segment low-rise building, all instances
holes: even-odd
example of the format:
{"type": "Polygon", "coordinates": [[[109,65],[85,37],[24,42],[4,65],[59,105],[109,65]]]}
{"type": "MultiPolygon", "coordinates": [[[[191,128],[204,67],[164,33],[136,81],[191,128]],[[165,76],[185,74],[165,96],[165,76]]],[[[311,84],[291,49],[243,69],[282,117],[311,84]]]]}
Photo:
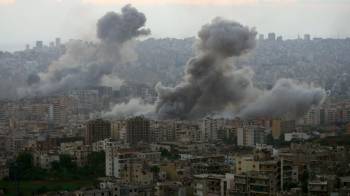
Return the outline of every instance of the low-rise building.
{"type": "Polygon", "coordinates": [[[326,181],[314,180],[316,181],[309,181],[308,184],[308,196],[327,196],[329,195],[328,182],[326,181]]]}
{"type": "Polygon", "coordinates": [[[52,163],[56,161],[58,162],[60,158],[59,159],[59,154],[55,152],[36,152],[34,153],[33,154],[33,164],[37,167],[39,167],[45,169],[50,169],[52,165],[52,163]]]}
{"type": "Polygon", "coordinates": [[[7,165],[5,160],[0,160],[0,180],[5,178],[9,176],[9,169],[7,165]]]}
{"type": "Polygon", "coordinates": [[[345,196],[350,195],[350,176],[346,176],[344,177],[340,177],[340,183],[339,188],[340,194],[341,196],[345,196]]]}
{"type": "Polygon", "coordinates": [[[106,176],[111,176],[116,178],[121,179],[126,183],[136,183],[144,185],[150,185],[153,181],[153,174],[150,170],[147,163],[140,159],[138,155],[139,153],[130,149],[126,149],[122,150],[106,150],[106,176]]]}
{"type": "Polygon", "coordinates": [[[274,183],[274,177],[270,175],[266,174],[262,174],[261,172],[247,172],[247,173],[234,176],[234,183],[233,192],[232,190],[233,195],[267,195],[265,196],[274,195],[276,192],[277,188],[274,183]]]}
{"type": "Polygon", "coordinates": [[[84,145],[82,141],[75,141],[77,142],[61,143],[59,153],[62,154],[66,154],[71,156],[78,166],[83,166],[85,165],[89,154],[92,152],[91,147],[92,146],[84,145]]]}
{"type": "Polygon", "coordinates": [[[232,174],[221,175],[215,174],[201,174],[197,175],[194,175],[192,186],[194,190],[194,191],[193,195],[198,196],[206,196],[210,195],[221,196],[228,196],[229,194],[229,190],[234,187],[232,187],[234,179],[234,175],[232,174]]]}
{"type": "Polygon", "coordinates": [[[180,196],[186,196],[186,189],[181,182],[175,181],[169,181],[165,182],[160,182],[156,183],[155,188],[154,196],[163,196],[167,195],[180,196]]]}

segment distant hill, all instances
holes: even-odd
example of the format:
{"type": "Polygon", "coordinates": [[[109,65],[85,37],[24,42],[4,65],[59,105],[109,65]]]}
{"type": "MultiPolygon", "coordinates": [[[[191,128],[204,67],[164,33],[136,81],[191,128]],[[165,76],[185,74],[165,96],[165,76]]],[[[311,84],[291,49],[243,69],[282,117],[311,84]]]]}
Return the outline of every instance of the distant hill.
{"type": "MultiPolygon", "coordinates": [[[[266,88],[270,88],[278,78],[291,78],[321,86],[330,91],[333,96],[350,96],[350,91],[349,87],[350,79],[350,39],[315,39],[312,40],[258,41],[256,48],[249,53],[237,59],[233,60],[236,67],[249,66],[256,72],[254,80],[260,86],[266,88]]],[[[167,85],[174,85],[182,78],[186,62],[193,56],[194,48],[195,38],[179,39],[154,39],[152,38],[136,42],[136,48],[137,60],[119,68],[119,77],[127,81],[137,82],[146,84],[152,87],[159,81],[167,85]]],[[[0,52],[0,99],[16,97],[16,88],[25,84],[29,75],[35,73],[46,70],[49,64],[60,57],[64,52],[64,47],[60,48],[52,47],[46,47],[39,49],[33,49],[12,53],[4,52],[0,52]]]]}

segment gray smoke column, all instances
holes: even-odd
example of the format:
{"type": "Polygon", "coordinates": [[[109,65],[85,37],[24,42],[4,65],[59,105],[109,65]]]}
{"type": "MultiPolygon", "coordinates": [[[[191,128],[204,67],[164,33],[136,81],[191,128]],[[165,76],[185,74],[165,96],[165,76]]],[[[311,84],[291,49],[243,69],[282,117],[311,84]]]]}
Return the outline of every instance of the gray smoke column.
{"type": "Polygon", "coordinates": [[[238,115],[243,118],[270,117],[284,117],[290,119],[295,119],[302,116],[310,110],[311,106],[316,106],[323,102],[326,94],[324,90],[320,88],[316,88],[306,84],[300,84],[292,80],[288,79],[281,79],[276,82],[274,87],[270,91],[266,91],[253,102],[243,109],[238,115]]]}
{"type": "Polygon", "coordinates": [[[197,56],[189,60],[186,67],[185,75],[182,82],[173,88],[163,86],[159,83],[156,87],[159,96],[156,109],[161,118],[197,118],[202,117],[212,112],[219,112],[225,109],[229,105],[235,105],[245,100],[248,95],[255,93],[251,82],[252,72],[249,70],[243,70],[235,71],[232,66],[226,63],[227,58],[234,56],[238,56],[252,49],[255,45],[256,31],[240,24],[236,22],[226,20],[219,18],[215,18],[210,24],[204,25],[198,34],[199,38],[197,45],[197,56]]]}
{"type": "Polygon", "coordinates": [[[150,29],[142,29],[146,22],[146,18],[144,14],[137,11],[137,9],[129,5],[122,8],[122,13],[118,14],[114,12],[107,13],[104,17],[99,20],[97,25],[98,29],[97,32],[97,36],[102,40],[108,43],[111,42],[122,43],[127,41],[131,39],[142,35],[146,35],[150,34],[150,29]]]}
{"type": "Polygon", "coordinates": [[[196,56],[189,60],[186,66],[185,75],[182,82],[174,87],[164,87],[161,83],[157,84],[156,89],[158,93],[158,99],[156,107],[156,112],[160,118],[179,118],[183,119],[194,118],[200,118],[208,115],[221,113],[230,111],[235,116],[239,116],[247,118],[252,117],[272,117],[277,116],[281,117],[287,115],[296,118],[308,111],[312,105],[317,105],[321,103],[325,94],[324,90],[305,86],[301,86],[290,80],[282,80],[276,83],[275,87],[270,91],[261,90],[255,87],[252,81],[254,74],[252,70],[248,68],[237,69],[229,63],[229,57],[237,57],[247,52],[255,47],[256,39],[256,33],[255,29],[248,28],[236,22],[226,20],[219,18],[215,18],[210,24],[204,25],[198,34],[199,40],[196,46],[196,56]]]}
{"type": "Polygon", "coordinates": [[[29,87],[25,87],[18,90],[20,94],[24,96],[29,95],[45,95],[56,92],[73,88],[78,88],[109,83],[107,84],[121,85],[121,81],[118,77],[117,72],[118,66],[130,61],[125,54],[125,49],[128,45],[127,43],[137,37],[143,35],[148,35],[151,31],[143,28],[146,22],[146,18],[144,14],[138,11],[133,7],[129,5],[122,8],[121,13],[110,12],[97,21],[97,35],[101,42],[96,44],[78,40],[69,42],[67,45],[66,53],[57,61],[52,63],[48,68],[47,72],[38,73],[39,79],[32,76],[28,79],[29,87]]]}

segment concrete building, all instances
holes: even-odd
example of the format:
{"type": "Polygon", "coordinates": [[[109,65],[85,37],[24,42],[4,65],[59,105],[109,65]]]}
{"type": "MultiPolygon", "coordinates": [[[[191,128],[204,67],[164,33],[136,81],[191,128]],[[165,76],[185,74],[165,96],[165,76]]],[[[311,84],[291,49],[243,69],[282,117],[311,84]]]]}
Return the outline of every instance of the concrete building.
{"type": "Polygon", "coordinates": [[[257,173],[269,176],[270,180],[270,184],[277,190],[284,190],[285,182],[297,182],[297,180],[293,180],[293,166],[292,162],[287,159],[283,158],[277,159],[267,159],[263,158],[262,160],[256,159],[259,157],[253,156],[237,156],[235,159],[235,174],[239,175],[244,174],[251,172],[257,172],[257,173]]]}
{"type": "Polygon", "coordinates": [[[55,41],[55,45],[56,47],[60,47],[61,45],[61,38],[56,38],[55,41]]]}
{"type": "Polygon", "coordinates": [[[126,125],[127,143],[134,145],[140,142],[144,142],[148,143],[150,139],[150,121],[147,119],[143,117],[139,116],[140,117],[136,117],[128,119],[126,125]]]}
{"type": "Polygon", "coordinates": [[[183,184],[183,183],[176,181],[167,181],[165,182],[157,182],[155,186],[155,191],[154,196],[163,196],[167,195],[180,196],[186,196],[186,189],[183,184]]]}
{"type": "Polygon", "coordinates": [[[326,181],[321,181],[315,180],[317,181],[310,181],[308,184],[308,196],[327,196],[329,195],[328,182],[326,181]]]}
{"type": "Polygon", "coordinates": [[[273,139],[277,140],[278,139],[282,136],[282,134],[291,132],[295,130],[295,121],[293,120],[275,119],[274,120],[273,118],[272,123],[271,131],[273,139]]]}
{"type": "Polygon", "coordinates": [[[315,126],[320,124],[321,122],[321,111],[319,107],[313,107],[300,119],[298,123],[304,125],[308,125],[315,126]]]}
{"type": "Polygon", "coordinates": [[[50,152],[37,152],[33,153],[33,162],[34,166],[36,166],[45,169],[49,169],[51,168],[51,164],[56,161],[59,161],[59,155],[58,153],[50,152]]]}
{"type": "Polygon", "coordinates": [[[207,117],[202,120],[201,127],[201,140],[204,141],[216,141],[218,138],[218,131],[219,129],[223,129],[224,125],[224,119],[214,119],[207,117]]]}
{"type": "Polygon", "coordinates": [[[235,174],[241,174],[250,171],[259,171],[259,162],[255,161],[253,156],[238,156],[236,157],[235,158],[235,174]]]}
{"type": "Polygon", "coordinates": [[[338,178],[340,179],[340,184],[339,188],[340,194],[342,196],[350,195],[350,176],[346,176],[338,178]]]}
{"type": "Polygon", "coordinates": [[[306,140],[310,139],[310,137],[307,133],[299,132],[294,132],[290,133],[285,133],[284,136],[284,140],[288,142],[292,141],[293,140],[306,140]]]}
{"type": "Polygon", "coordinates": [[[252,147],[256,145],[257,144],[265,144],[266,140],[266,136],[265,129],[261,127],[255,126],[245,126],[245,127],[237,129],[237,145],[240,146],[250,146],[252,147]]]}
{"type": "Polygon", "coordinates": [[[44,45],[43,46],[43,41],[36,41],[36,47],[35,45],[36,49],[42,49],[44,45]]]}
{"type": "Polygon", "coordinates": [[[265,39],[264,34],[259,34],[259,41],[263,41],[265,39]]]}
{"type": "Polygon", "coordinates": [[[196,142],[203,141],[202,138],[202,133],[203,133],[198,124],[194,123],[184,122],[176,122],[175,129],[175,140],[179,142],[196,142]]]}
{"type": "Polygon", "coordinates": [[[110,148],[115,149],[124,149],[129,148],[129,145],[120,141],[115,141],[110,138],[108,138],[103,140],[102,140],[92,143],[92,151],[94,152],[98,152],[105,151],[110,148]]]}
{"type": "Polygon", "coordinates": [[[325,124],[331,124],[335,123],[340,120],[339,116],[339,112],[337,108],[336,107],[331,105],[332,106],[328,106],[324,108],[325,116],[325,124]]]}
{"type": "Polygon", "coordinates": [[[150,185],[153,181],[153,173],[150,172],[148,167],[146,167],[146,163],[142,161],[139,157],[137,152],[127,149],[129,150],[116,150],[106,151],[106,176],[112,176],[116,178],[120,179],[124,182],[133,184],[134,183],[142,185],[150,185]]]}
{"type": "Polygon", "coordinates": [[[0,111],[0,131],[8,131],[9,125],[9,120],[8,115],[4,112],[0,111]]]}
{"type": "Polygon", "coordinates": [[[105,196],[109,195],[118,196],[151,196],[152,194],[152,188],[154,188],[150,185],[130,184],[125,184],[120,182],[120,180],[116,180],[118,181],[111,181],[101,182],[100,184],[100,188],[95,190],[90,190],[86,192],[82,191],[80,195],[78,196],[89,196],[87,195],[96,196],[105,196]],[[99,193],[102,192],[103,194],[99,193]]]}
{"type": "Polygon", "coordinates": [[[234,190],[231,191],[232,195],[264,195],[268,196],[271,195],[275,195],[277,187],[273,185],[273,177],[266,174],[263,174],[259,172],[247,172],[247,173],[234,176],[234,190]]]}
{"type": "Polygon", "coordinates": [[[9,176],[9,169],[6,163],[6,160],[0,159],[0,180],[5,178],[9,176]]]}
{"type": "Polygon", "coordinates": [[[111,134],[111,138],[114,140],[119,140],[123,139],[123,135],[122,135],[125,131],[126,133],[126,121],[124,120],[120,120],[112,122],[111,134]]]}
{"type": "Polygon", "coordinates": [[[233,186],[234,176],[233,174],[220,175],[216,174],[201,174],[197,175],[194,175],[192,186],[194,190],[194,191],[193,195],[198,196],[206,196],[210,195],[221,196],[228,196],[229,194],[229,190],[234,187],[233,186]]]}
{"type": "Polygon", "coordinates": [[[310,41],[311,39],[311,35],[309,34],[305,34],[304,37],[305,42],[306,41],[310,41]]]}
{"type": "Polygon", "coordinates": [[[180,130],[181,125],[182,124],[177,121],[168,120],[164,121],[158,121],[151,121],[150,124],[150,138],[151,142],[158,142],[171,141],[175,141],[176,139],[176,131],[179,130],[180,130]]]}
{"type": "Polygon", "coordinates": [[[89,121],[86,126],[85,137],[85,144],[87,144],[89,145],[93,143],[94,142],[106,139],[111,137],[111,123],[108,121],[106,121],[101,119],[97,119],[95,120],[89,121]]]}
{"type": "Polygon", "coordinates": [[[270,41],[275,41],[276,39],[276,34],[274,33],[268,33],[268,38],[266,38],[270,41]]]}
{"type": "Polygon", "coordinates": [[[161,158],[161,152],[156,151],[153,151],[149,152],[139,152],[137,153],[137,157],[141,160],[151,162],[156,162],[156,163],[160,162],[161,158]]]}
{"type": "Polygon", "coordinates": [[[88,155],[92,152],[91,146],[87,145],[84,145],[82,141],[77,141],[75,142],[71,142],[61,143],[60,146],[60,154],[66,154],[71,156],[74,162],[79,166],[83,166],[86,164],[88,155]]]}

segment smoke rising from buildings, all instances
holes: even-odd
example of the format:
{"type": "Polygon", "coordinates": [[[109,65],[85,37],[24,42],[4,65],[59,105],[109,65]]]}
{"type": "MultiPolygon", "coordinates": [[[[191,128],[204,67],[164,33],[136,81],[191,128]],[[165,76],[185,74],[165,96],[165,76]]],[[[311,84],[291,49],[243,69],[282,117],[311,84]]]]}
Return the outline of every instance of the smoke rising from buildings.
{"type": "Polygon", "coordinates": [[[26,82],[27,82],[28,85],[30,85],[40,82],[40,78],[37,74],[33,73],[29,75],[26,82]]]}
{"type": "Polygon", "coordinates": [[[117,104],[109,111],[103,114],[104,117],[127,117],[143,115],[149,114],[154,112],[154,105],[145,103],[140,99],[132,98],[129,102],[125,103],[117,104]]]}
{"type": "Polygon", "coordinates": [[[122,9],[120,14],[112,12],[108,13],[97,22],[97,35],[101,42],[96,44],[80,41],[73,41],[67,44],[67,48],[66,52],[59,60],[52,63],[48,68],[47,72],[42,72],[35,76],[28,77],[28,86],[19,89],[19,94],[24,95],[45,95],[59,91],[74,88],[79,88],[89,86],[95,86],[101,84],[106,84],[120,85],[122,81],[118,78],[117,69],[119,65],[124,64],[129,61],[128,56],[123,54],[126,47],[128,46],[128,42],[139,36],[149,34],[150,30],[143,28],[146,22],[146,16],[130,5],[126,5],[122,9]]]}
{"type": "Polygon", "coordinates": [[[266,91],[261,94],[257,99],[242,110],[238,115],[243,118],[267,117],[280,117],[284,116],[290,119],[295,119],[302,116],[309,111],[310,107],[318,105],[323,102],[323,100],[325,97],[325,91],[320,88],[315,88],[309,85],[305,84],[299,84],[292,80],[288,79],[279,79],[271,91],[266,91]]]}
{"type": "MultiPolygon", "coordinates": [[[[220,18],[215,18],[211,23],[204,25],[198,33],[195,56],[188,61],[182,82],[174,87],[167,87],[159,83],[155,86],[158,94],[158,99],[155,105],[146,104],[139,100],[133,99],[128,103],[116,105],[104,115],[109,116],[113,115],[122,116],[137,115],[155,112],[158,117],[166,119],[178,118],[182,119],[199,118],[209,115],[227,113],[244,118],[263,117],[283,117],[298,118],[308,111],[314,105],[318,105],[324,100],[325,90],[308,85],[300,84],[294,81],[286,79],[279,80],[271,90],[265,90],[255,87],[253,80],[254,72],[248,67],[238,69],[232,65],[231,58],[235,58],[245,54],[255,47],[257,34],[254,28],[249,28],[238,23],[220,18]]],[[[60,59],[49,66],[47,72],[42,72],[37,75],[33,74],[27,79],[28,87],[18,89],[22,95],[31,95],[35,94],[44,95],[68,89],[99,85],[120,86],[123,81],[118,76],[118,67],[130,61],[128,43],[135,38],[149,34],[150,30],[144,28],[147,17],[128,4],[127,6],[123,7],[120,14],[112,12],[108,13],[97,22],[97,36],[101,42],[96,44],[82,41],[73,41],[68,44],[66,52],[60,59]]]]}
{"type": "Polygon", "coordinates": [[[237,116],[248,118],[251,117],[260,117],[289,116],[295,118],[299,117],[309,110],[311,106],[320,104],[325,96],[324,90],[309,86],[299,85],[295,82],[283,79],[278,81],[271,91],[267,91],[261,90],[255,87],[252,81],[254,73],[251,69],[247,68],[237,69],[232,65],[228,61],[230,57],[237,57],[245,53],[254,48],[256,40],[256,33],[255,29],[251,29],[236,22],[226,20],[219,18],[215,18],[210,24],[204,25],[198,34],[199,40],[197,44],[197,51],[196,56],[189,60],[187,64],[183,81],[174,87],[166,87],[159,83],[156,87],[158,94],[158,101],[156,107],[157,114],[162,118],[200,118],[210,114],[230,111],[237,116]]]}

